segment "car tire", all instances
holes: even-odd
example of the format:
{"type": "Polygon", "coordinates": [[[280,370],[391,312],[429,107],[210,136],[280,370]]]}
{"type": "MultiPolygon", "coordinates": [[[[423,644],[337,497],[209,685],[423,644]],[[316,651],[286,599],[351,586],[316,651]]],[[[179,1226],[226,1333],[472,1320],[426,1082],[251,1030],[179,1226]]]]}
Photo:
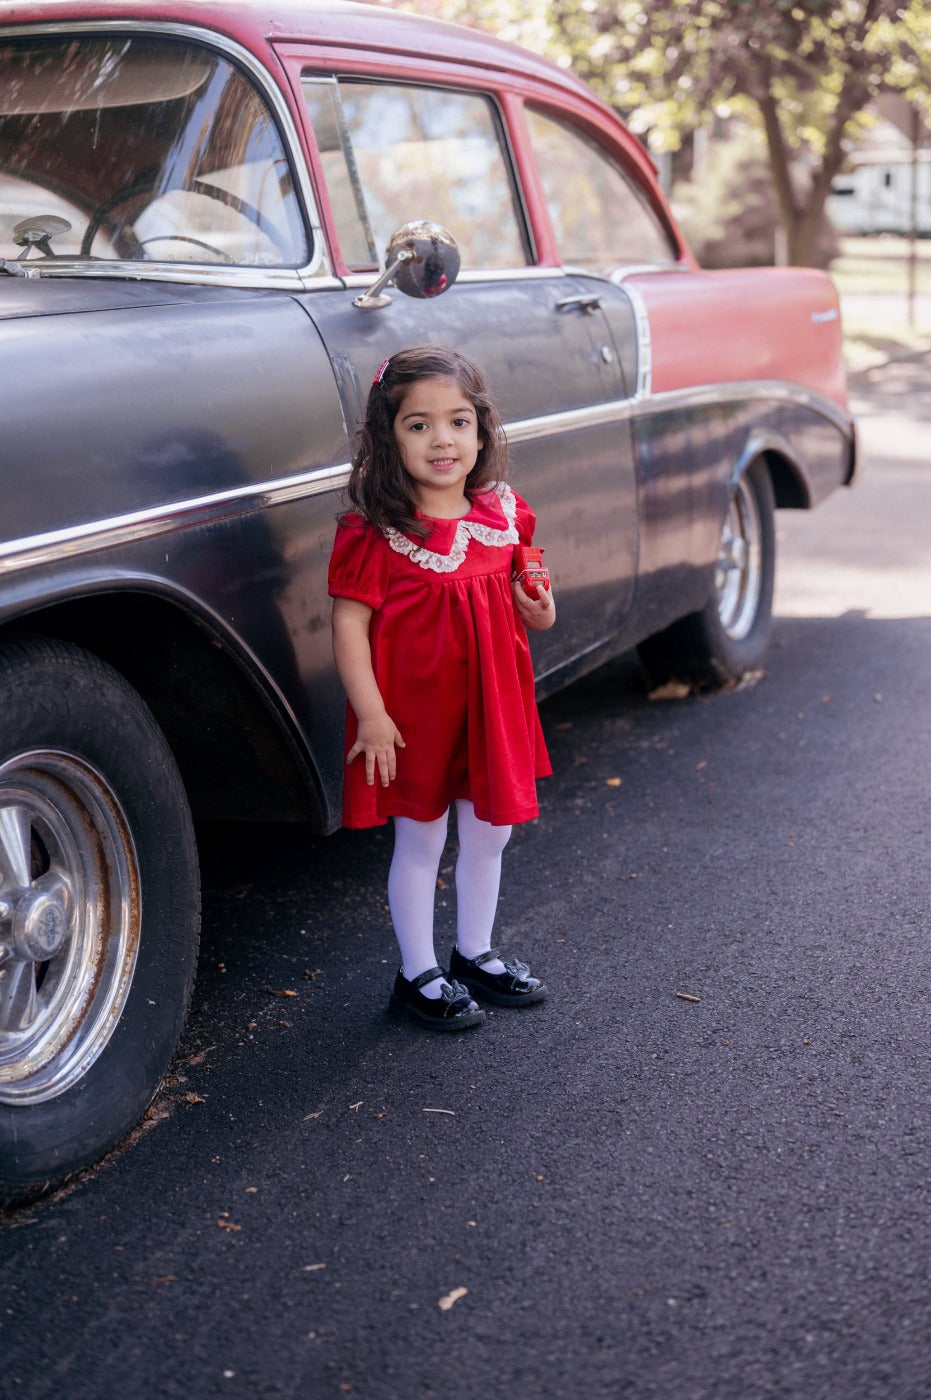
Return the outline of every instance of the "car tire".
{"type": "Polygon", "coordinates": [[[133,1128],[155,1094],[177,1048],[192,991],[199,935],[199,876],[195,839],[187,799],[172,753],[145,703],[120,675],[94,655],[71,644],[33,635],[0,641],[0,1203],[8,1205],[30,1199],[101,1157],[133,1128]]]}
{"type": "Polygon", "coordinates": [[[638,653],[653,685],[675,679],[688,682],[698,689],[719,687],[760,666],[770,635],[775,572],[775,503],[772,482],[765,461],[757,458],[741,475],[731,495],[722,525],[718,556],[714,564],[711,594],[704,608],[683,618],[639,645],[638,653]]]}

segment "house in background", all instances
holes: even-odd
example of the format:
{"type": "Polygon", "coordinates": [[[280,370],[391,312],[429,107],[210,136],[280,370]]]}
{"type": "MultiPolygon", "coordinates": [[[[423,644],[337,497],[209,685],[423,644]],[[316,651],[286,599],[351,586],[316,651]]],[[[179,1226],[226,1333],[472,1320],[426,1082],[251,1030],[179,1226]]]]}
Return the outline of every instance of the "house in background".
{"type": "Polygon", "coordinates": [[[877,104],[877,122],[849,158],[849,170],[835,178],[826,209],[834,226],[841,234],[892,234],[931,237],[931,135],[914,110],[900,98],[888,97],[877,104]]]}

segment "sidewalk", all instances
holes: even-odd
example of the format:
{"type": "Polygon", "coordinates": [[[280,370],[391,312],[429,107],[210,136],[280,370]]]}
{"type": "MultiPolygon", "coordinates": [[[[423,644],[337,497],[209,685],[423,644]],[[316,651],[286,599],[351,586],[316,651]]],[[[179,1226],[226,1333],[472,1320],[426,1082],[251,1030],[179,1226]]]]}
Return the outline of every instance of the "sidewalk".
{"type": "Polygon", "coordinates": [[[840,256],[832,263],[830,271],[840,294],[845,357],[850,375],[859,375],[877,366],[905,357],[921,355],[931,350],[931,247],[921,240],[916,248],[914,295],[910,303],[908,291],[910,247],[906,239],[887,237],[843,238],[840,256]]]}
{"type": "Polygon", "coordinates": [[[921,294],[916,296],[911,319],[907,298],[903,295],[883,293],[841,293],[841,312],[844,335],[844,351],[849,373],[859,374],[891,360],[919,356],[931,351],[931,294],[921,294]]]}

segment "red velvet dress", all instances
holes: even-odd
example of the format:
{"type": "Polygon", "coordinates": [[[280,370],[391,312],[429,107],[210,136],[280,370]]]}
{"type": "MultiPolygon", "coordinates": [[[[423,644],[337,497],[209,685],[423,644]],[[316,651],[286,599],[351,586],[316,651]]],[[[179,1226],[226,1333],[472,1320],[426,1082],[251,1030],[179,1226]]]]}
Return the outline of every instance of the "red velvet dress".
{"type": "MultiPolygon", "coordinates": [[[[478,817],[495,825],[518,823],[538,816],[535,779],[552,773],[535,702],[533,672],[526,631],[515,610],[510,584],[513,547],[531,542],[535,518],[528,506],[506,485],[479,497],[463,520],[430,520],[431,530],[424,542],[392,532],[388,536],[351,513],[339,523],[329,569],[329,595],[354,599],[372,607],[370,639],[375,677],[387,709],[407,745],[397,749],[397,778],[387,787],[367,784],[361,755],[345,768],[343,825],[358,828],[382,824],[393,815],[429,822],[441,817],[455,799],[471,799],[478,817]]],[[[347,715],[346,753],[355,742],[357,723],[350,706],[347,715]]]]}

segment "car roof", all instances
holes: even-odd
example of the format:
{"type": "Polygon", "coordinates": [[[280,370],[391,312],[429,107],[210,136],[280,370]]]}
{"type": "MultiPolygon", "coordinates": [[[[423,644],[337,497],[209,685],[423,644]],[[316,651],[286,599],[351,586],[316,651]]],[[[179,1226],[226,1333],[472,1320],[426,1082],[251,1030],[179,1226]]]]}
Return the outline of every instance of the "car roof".
{"type": "Polygon", "coordinates": [[[447,58],[503,73],[519,73],[580,96],[606,112],[611,111],[580,80],[539,55],[477,30],[440,20],[348,0],[0,0],[0,26],[61,24],[96,19],[130,26],[140,22],[197,26],[236,41],[265,61],[270,43],[291,41],[324,43],[330,51],[341,47],[400,54],[412,52],[447,58]]]}

